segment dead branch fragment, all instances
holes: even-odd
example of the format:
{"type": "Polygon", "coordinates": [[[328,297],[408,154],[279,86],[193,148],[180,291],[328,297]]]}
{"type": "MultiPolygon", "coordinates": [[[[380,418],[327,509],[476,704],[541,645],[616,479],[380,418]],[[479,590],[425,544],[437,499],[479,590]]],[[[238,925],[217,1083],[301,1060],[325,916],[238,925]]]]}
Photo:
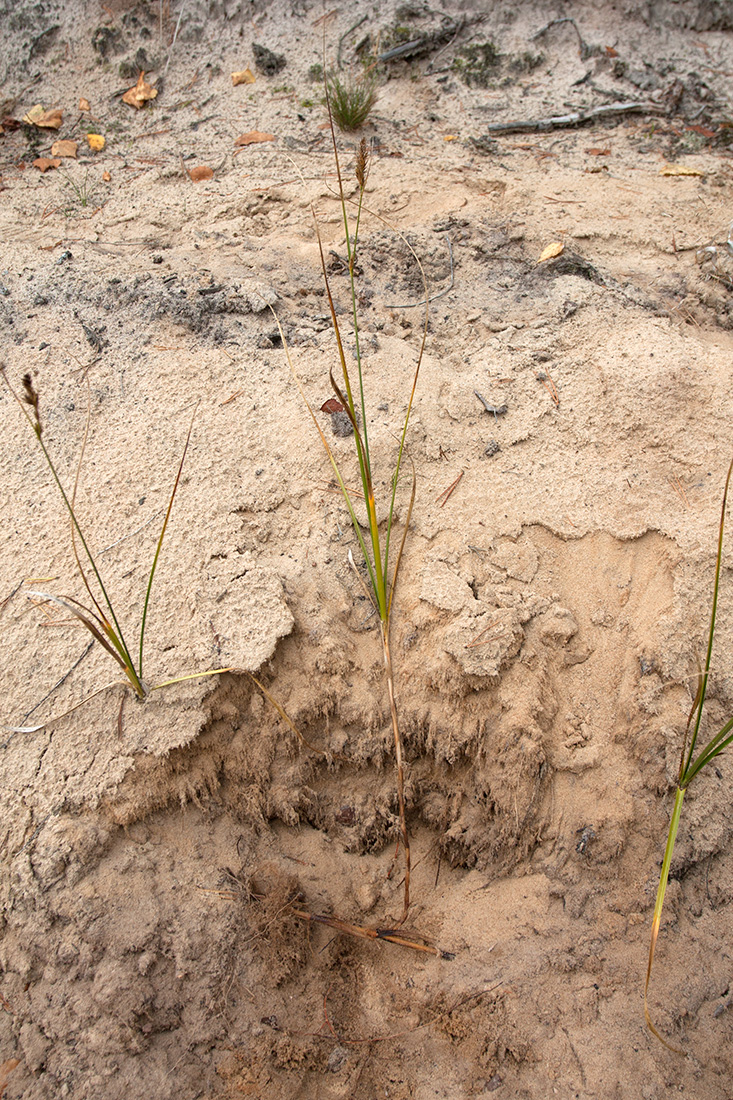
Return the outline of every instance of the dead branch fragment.
{"type": "Polygon", "coordinates": [[[609,104],[586,110],[582,110],[538,120],[514,120],[503,123],[489,124],[488,129],[489,134],[501,134],[543,132],[563,128],[569,128],[602,119],[620,117],[627,114],[664,114],[664,108],[656,104],[645,102],[634,102],[632,103],[609,104]]]}
{"type": "Polygon", "coordinates": [[[508,410],[508,406],[504,404],[497,406],[490,404],[479,392],[474,390],[475,395],[488,413],[493,414],[496,420],[498,416],[506,414],[508,410]]]}

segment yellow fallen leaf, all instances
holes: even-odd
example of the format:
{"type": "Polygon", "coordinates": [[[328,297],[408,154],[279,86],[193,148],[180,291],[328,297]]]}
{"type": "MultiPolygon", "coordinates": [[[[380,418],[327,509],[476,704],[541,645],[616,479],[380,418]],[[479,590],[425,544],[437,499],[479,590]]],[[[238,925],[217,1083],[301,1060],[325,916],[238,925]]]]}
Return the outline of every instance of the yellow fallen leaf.
{"type": "Polygon", "coordinates": [[[207,166],[196,166],[188,172],[190,179],[194,182],[198,182],[204,180],[212,179],[214,175],[213,170],[207,166]]]}
{"type": "Polygon", "coordinates": [[[235,87],[242,84],[251,84],[257,82],[255,77],[249,68],[242,71],[231,73],[232,84],[235,87]]]}
{"type": "Polygon", "coordinates": [[[53,157],[59,157],[76,158],[77,154],[77,142],[71,140],[63,139],[53,142],[51,149],[51,153],[53,157]]]}
{"type": "Polygon", "coordinates": [[[678,176],[701,177],[705,174],[703,171],[680,165],[668,165],[663,166],[660,170],[660,175],[667,176],[678,176]]]}
{"type": "Polygon", "coordinates": [[[104,136],[96,134],[87,134],[87,142],[91,150],[95,152],[98,152],[104,149],[106,142],[104,136]]]}
{"type": "Polygon", "coordinates": [[[537,262],[542,263],[559,256],[564,250],[564,244],[560,242],[553,242],[544,248],[541,253],[537,262]]]}
{"type": "Polygon", "coordinates": [[[45,110],[42,105],[38,104],[31,108],[21,121],[43,128],[59,129],[62,123],[63,117],[62,112],[59,108],[53,109],[45,110]]]}
{"type": "Polygon", "coordinates": [[[79,101],[79,105],[78,110],[84,112],[89,112],[91,109],[89,101],[85,98],[81,97],[79,101]]]}
{"type": "Polygon", "coordinates": [[[143,108],[146,102],[157,97],[158,91],[144,80],[144,71],[141,70],[136,86],[127,90],[122,97],[123,102],[138,109],[143,108]]]}
{"type": "Polygon", "coordinates": [[[39,169],[44,174],[48,169],[61,167],[61,159],[57,157],[53,158],[40,157],[33,161],[33,166],[39,169]]]}

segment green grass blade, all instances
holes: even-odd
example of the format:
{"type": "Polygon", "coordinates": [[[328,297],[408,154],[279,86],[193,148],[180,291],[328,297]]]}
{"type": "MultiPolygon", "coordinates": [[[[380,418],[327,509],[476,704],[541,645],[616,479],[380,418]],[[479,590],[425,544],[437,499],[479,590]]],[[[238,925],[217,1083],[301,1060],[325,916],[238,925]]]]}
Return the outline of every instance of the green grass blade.
{"type": "MultiPolygon", "coordinates": [[[[85,377],[87,392],[87,405],[84,432],[78,460],[71,499],[72,518],[76,516],[76,499],[81,477],[81,472],[89,434],[91,415],[91,395],[88,372],[85,377]]],[[[72,520],[71,525],[71,534],[72,548],[77,567],[83,583],[101,619],[106,620],[106,617],[89,583],[78,551],[76,539],[76,525],[72,520]]],[[[107,599],[108,608],[112,617],[120,638],[122,638],[121,630],[114,616],[114,611],[109,600],[107,599]]],[[[91,557],[89,550],[85,547],[87,557],[91,557]]]]}
{"type": "Polygon", "coordinates": [[[648,1004],[648,993],[658,935],[660,927],[663,907],[668,881],[670,867],[676,839],[685,792],[683,788],[677,787],[675,801],[671,818],[654,909],[650,947],[644,990],[644,1012],[647,1025],[650,1030],[663,1045],[678,1053],[684,1053],[673,1046],[659,1033],[652,1021],[648,1004]]]}
{"type": "Polygon", "coordinates": [[[410,524],[413,509],[416,495],[417,479],[413,463],[413,474],[411,495],[399,549],[390,586],[389,599],[387,609],[387,622],[389,622],[393,597],[395,592],[398,573],[404,550],[405,543],[410,524]]]}
{"type": "MultiPolygon", "coordinates": [[[[37,437],[43,452],[71,519],[72,525],[76,532],[83,547],[101,591],[121,646],[131,664],[131,660],[124,636],[118,621],[110,598],[105,587],[93,556],[77,520],[74,508],[64,489],[49,453],[42,439],[37,437]]],[[[101,620],[106,619],[93,595],[92,599],[99,611],[101,620]]],[[[88,591],[90,591],[88,583],[81,569],[82,578],[88,591]]],[[[79,559],[75,549],[75,556],[78,564],[79,559]]]]}
{"type": "MultiPolygon", "coordinates": [[[[371,471],[365,455],[364,446],[353,409],[347,409],[354,433],[356,445],[360,463],[360,468],[364,470],[363,483],[368,520],[372,544],[374,571],[374,591],[381,619],[385,621],[387,613],[386,587],[382,567],[379,528],[374,490],[371,475],[371,471]]],[[[334,391],[342,404],[345,404],[345,398],[338,386],[331,370],[330,379],[334,391]]]]}
{"type": "Polygon", "coordinates": [[[336,459],[305,392],[302,382],[294,366],[287,341],[278,317],[274,310],[270,307],[281,339],[291,373],[322,442],[323,446],[333,470],[349,513],[351,522],[362,552],[369,574],[371,582],[376,592],[376,579],[372,565],[349,492],[343,479],[336,459]]]}
{"type": "MultiPolygon", "coordinates": [[[[731,460],[726,478],[721,510],[712,605],[706,657],[701,686],[699,692],[699,701],[697,709],[697,714],[681,778],[681,783],[684,787],[689,783],[691,776],[690,771],[703,711],[711,664],[716,619],[722,556],[726,509],[729,486],[733,469],[733,460],[731,460]]],[[[694,770],[699,771],[699,767],[694,770]]]]}
{"type": "Polygon", "coordinates": [[[198,402],[193,413],[188,433],[166,513],[156,548],[154,557],[148,580],[141,623],[139,645],[139,654],[138,675],[142,680],[143,664],[143,653],[145,629],[153,581],[158,561],[174,501],[178,488],[193,428],[194,421],[198,407],[198,402]]]}
{"type": "Polygon", "coordinates": [[[698,772],[709,763],[733,742],[733,717],[723,727],[701,752],[688,771],[685,785],[687,786],[698,772]]]}

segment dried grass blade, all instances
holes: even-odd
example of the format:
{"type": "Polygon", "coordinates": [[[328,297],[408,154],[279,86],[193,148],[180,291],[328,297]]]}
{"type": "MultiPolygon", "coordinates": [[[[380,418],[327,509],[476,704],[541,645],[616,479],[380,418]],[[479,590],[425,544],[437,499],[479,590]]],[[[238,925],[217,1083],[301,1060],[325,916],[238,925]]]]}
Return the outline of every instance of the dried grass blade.
{"type": "Polygon", "coordinates": [[[70,714],[79,709],[96,697],[114,687],[121,687],[126,689],[130,686],[128,682],[118,680],[110,683],[96,690],[75,705],[60,714],[51,717],[39,724],[32,726],[17,726],[19,727],[6,726],[0,727],[9,732],[16,733],[32,733],[37,732],[66,717],[70,714]]]}
{"type": "Polygon", "coordinates": [[[261,692],[302,744],[310,750],[328,758],[330,754],[314,745],[305,738],[292,721],[287,713],[282,706],[252,673],[247,672],[251,679],[261,692]]]}
{"type": "Polygon", "coordinates": [[[69,612],[78,619],[99,643],[117,662],[127,675],[130,667],[126,662],[124,650],[111,625],[102,618],[96,615],[71,597],[59,597],[52,594],[38,591],[29,591],[29,595],[49,601],[69,612]]]}

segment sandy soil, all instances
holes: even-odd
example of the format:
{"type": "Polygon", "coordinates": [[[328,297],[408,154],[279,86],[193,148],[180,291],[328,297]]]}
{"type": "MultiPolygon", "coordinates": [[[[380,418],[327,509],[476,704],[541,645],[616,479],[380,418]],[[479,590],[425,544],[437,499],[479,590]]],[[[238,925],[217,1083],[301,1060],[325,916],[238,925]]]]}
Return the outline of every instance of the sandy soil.
{"type": "MultiPolygon", "coordinates": [[[[392,640],[408,761],[407,797],[415,867],[409,927],[456,956],[450,960],[338,935],[295,918],[292,903],[377,928],[401,911],[400,875],[389,876],[397,831],[394,764],[377,628],[346,556],[355,540],[319,440],[290,374],[269,305],[274,306],[313,405],[326,401],[335,355],[310,211],[319,209],[336,294],[345,305],[344,247],[320,87],[311,76],[322,55],[323,9],[310,1],[8,4],[2,17],[5,133],[0,139],[0,318],[9,379],[33,370],[48,444],[70,486],[92,408],[77,509],[131,635],[139,620],[146,575],[195,404],[199,411],[154,590],[145,667],[151,682],[226,665],[256,671],[318,753],[304,749],[243,672],[166,688],[141,704],[114,688],[39,732],[2,735],[2,896],[0,1093],[8,1100],[226,1097],[421,1100],[478,1096],[730,1100],[733,1065],[733,768],[725,756],[690,791],[680,832],[651,996],[658,1023],[689,1057],[669,1053],[644,1030],[642,992],[651,914],[695,664],[703,649],[733,408],[733,265],[726,244],[733,208],[730,100],[733,22],[726,4],[446,4],[445,10],[360,1],[334,8],[325,32],[332,59],[434,33],[424,54],[382,65],[378,103],[363,132],[374,148],[359,266],[370,428],[379,488],[387,485],[420,340],[420,282],[406,246],[376,215],[408,234],[436,296],[408,444],[419,484],[394,610],[392,640]],[[490,136],[489,123],[534,119],[615,103],[645,102],[644,112],[571,129],[490,136]],[[79,141],[78,156],[42,173],[33,163],[60,137],[79,141]],[[141,67],[159,95],[140,112],[121,100],[141,67]],[[36,104],[64,112],[58,132],[14,123],[36,104]],[[257,69],[253,42],[286,58],[276,75],[257,69]],[[501,56],[486,69],[463,52],[491,41],[501,56]],[[237,136],[257,130],[275,140],[236,148],[237,136]],[[233,87],[231,73],[250,67],[257,82],[233,87]],[[556,260],[537,262],[553,241],[565,246],[556,260]],[[87,132],[106,137],[103,152],[88,149],[87,132]],[[189,171],[209,166],[214,176],[194,183],[189,171]],[[475,392],[506,413],[486,413],[475,392]]],[[[0,551],[1,722],[27,725],[63,711],[115,678],[109,658],[35,590],[81,597],[63,506],[19,408],[3,391],[0,476],[5,532],[0,551]]],[[[709,720],[723,722],[733,707],[733,595],[727,554],[709,720]]],[[[332,437],[352,478],[351,441],[332,437]]],[[[355,138],[342,138],[344,166],[351,173],[355,138]]]]}

